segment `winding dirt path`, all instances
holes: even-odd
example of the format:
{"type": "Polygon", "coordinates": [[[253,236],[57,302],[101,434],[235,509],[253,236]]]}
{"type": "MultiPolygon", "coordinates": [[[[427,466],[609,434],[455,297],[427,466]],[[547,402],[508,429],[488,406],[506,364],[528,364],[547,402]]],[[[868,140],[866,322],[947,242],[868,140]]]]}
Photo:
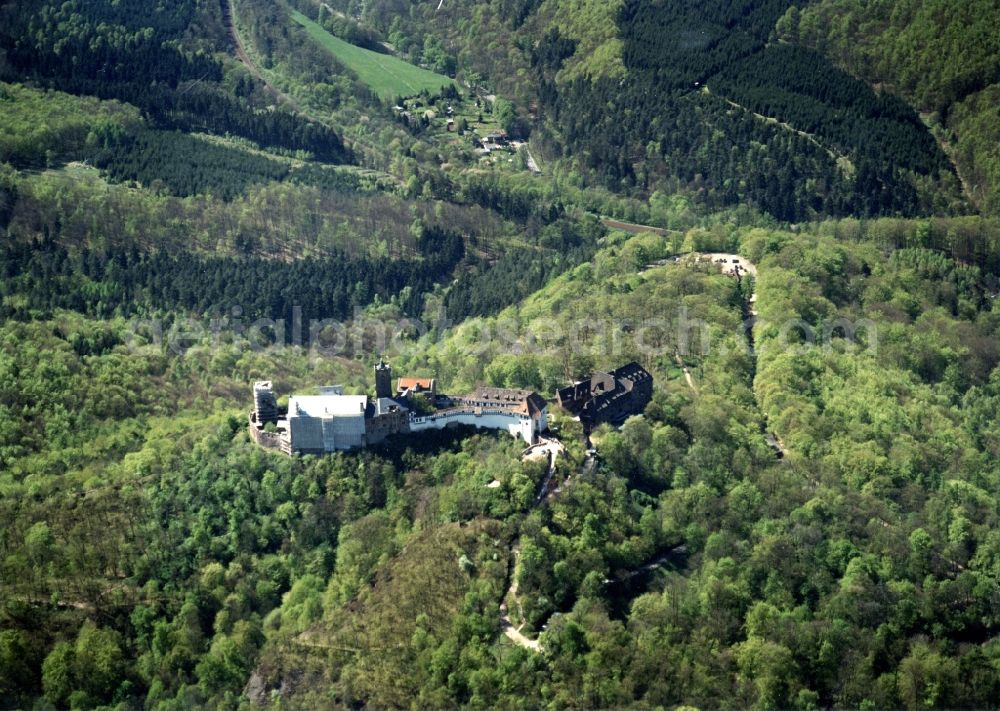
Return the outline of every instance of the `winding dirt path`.
{"type": "Polygon", "coordinates": [[[701,90],[707,94],[712,94],[720,98],[728,104],[733,107],[748,113],[757,119],[766,123],[777,126],[787,131],[795,134],[809,141],[817,147],[826,152],[831,159],[838,160],[847,160],[846,156],[821,143],[814,135],[796,128],[793,126],[776,118],[767,116],[756,112],[738,103],[720,95],[712,93],[707,85],[701,90]]]}
{"type": "MultiPolygon", "coordinates": [[[[538,640],[534,640],[524,635],[520,630],[524,625],[524,621],[520,626],[515,627],[510,617],[506,602],[502,601],[500,605],[500,622],[503,633],[513,642],[517,645],[535,652],[541,651],[541,645],[538,640]]],[[[520,619],[524,620],[523,608],[518,597],[518,585],[516,573],[520,558],[520,550],[516,543],[512,551],[514,559],[513,566],[512,581],[505,598],[509,596],[517,604],[520,619]]]]}
{"type": "MultiPolygon", "coordinates": [[[[335,130],[346,147],[355,152],[355,156],[368,161],[369,157],[366,151],[371,151],[373,156],[379,151],[377,146],[357,136],[349,137],[343,131],[304,107],[268,79],[248,54],[244,43],[236,26],[234,0],[219,0],[224,22],[230,34],[236,57],[253,77],[259,80],[274,97],[310,121],[321,124],[335,130]]],[[[382,172],[373,158],[366,167],[382,172]]],[[[402,176],[388,173],[383,173],[398,180],[402,176]]]]}
{"type": "Polygon", "coordinates": [[[526,141],[524,144],[525,154],[525,161],[529,171],[535,174],[541,174],[542,171],[530,150],[530,149],[526,141]]]}
{"type": "Polygon", "coordinates": [[[678,366],[681,368],[688,386],[695,395],[700,395],[699,390],[695,384],[689,369],[683,361],[679,353],[674,352],[675,360],[678,366]]]}
{"type": "Polygon", "coordinates": [[[538,443],[526,449],[522,454],[522,459],[529,459],[543,453],[547,456],[549,463],[548,470],[533,505],[538,506],[545,498],[553,493],[548,489],[556,470],[556,462],[559,455],[565,453],[565,448],[559,440],[540,438],[538,443]]]}
{"type": "Polygon", "coordinates": [[[288,104],[299,113],[304,113],[299,105],[290,97],[269,81],[250,58],[246,51],[242,40],[236,27],[234,9],[232,4],[233,0],[220,0],[220,5],[224,22],[232,40],[236,56],[249,72],[257,79],[278,99],[288,104]]]}
{"type": "MultiPolygon", "coordinates": [[[[639,567],[625,574],[619,578],[620,582],[626,581],[640,574],[658,569],[664,566],[674,556],[687,553],[688,548],[686,544],[680,544],[646,564],[639,567]]],[[[606,578],[605,583],[614,582],[606,578]]]]}
{"type": "MultiPolygon", "coordinates": [[[[517,645],[535,652],[543,650],[540,641],[528,637],[522,633],[524,614],[518,594],[517,572],[520,561],[519,541],[512,546],[513,560],[511,571],[511,583],[499,607],[501,628],[505,636],[517,645]],[[517,605],[521,626],[515,626],[510,616],[507,600],[517,605]]],[[[646,266],[643,271],[673,264],[689,264],[696,261],[706,260],[721,267],[724,273],[739,278],[744,275],[757,276],[757,267],[740,255],[725,253],[694,253],[677,260],[671,259],[661,260],[646,266]]],[[[558,455],[566,453],[563,445],[556,439],[543,439],[538,443],[525,449],[522,454],[523,459],[536,458],[541,451],[549,455],[549,468],[534,502],[535,507],[544,504],[555,492],[548,491],[555,472],[558,455]]],[[[635,570],[628,573],[621,579],[626,580],[639,574],[661,567],[676,553],[686,551],[686,545],[682,544],[635,570]]],[[[667,230],[603,219],[604,223],[615,228],[633,232],[652,231],[665,234],[667,230]]],[[[696,396],[700,393],[689,369],[678,352],[673,357],[684,374],[687,385],[696,396]]],[[[756,300],[756,292],[750,296],[751,309],[756,300]]],[[[768,444],[777,439],[773,434],[768,434],[768,444]]]]}
{"type": "MultiPolygon", "coordinates": [[[[541,651],[540,641],[525,636],[521,631],[524,625],[524,614],[518,593],[517,571],[520,559],[519,539],[512,545],[513,562],[510,569],[511,583],[499,606],[501,630],[508,638],[517,645],[535,652],[541,651]],[[520,626],[515,627],[511,619],[506,601],[509,597],[518,607],[519,617],[522,621],[520,626]]],[[[545,503],[555,492],[549,490],[552,479],[556,472],[558,455],[565,454],[565,448],[559,440],[540,438],[539,442],[526,448],[522,453],[522,460],[534,459],[541,453],[547,455],[549,464],[547,472],[540,486],[539,492],[534,500],[533,508],[545,503]]]]}
{"type": "MultiPolygon", "coordinates": [[[[691,253],[686,255],[658,260],[647,265],[638,273],[643,274],[649,270],[659,268],[673,264],[687,264],[707,260],[722,267],[723,273],[740,279],[744,275],[757,276],[757,267],[740,255],[729,253],[691,253]]],[[[695,396],[700,394],[690,370],[684,362],[680,354],[675,351],[674,360],[683,373],[686,383],[695,396]]],[[[751,316],[756,316],[756,291],[749,298],[751,316]]],[[[658,230],[663,233],[668,231],[657,228],[643,228],[650,230],[658,230]]],[[[601,220],[606,224],[615,221],[601,220]]],[[[631,227],[644,227],[637,225],[627,225],[631,227]]]]}
{"type": "MultiPolygon", "coordinates": [[[[720,266],[724,274],[740,279],[747,275],[756,278],[757,274],[757,266],[740,255],[728,253],[692,253],[680,258],[659,260],[646,266],[641,272],[675,263],[690,263],[699,261],[708,260],[720,266]]],[[[764,431],[765,442],[780,460],[789,453],[784,444],[774,431],[764,431]]],[[[689,370],[683,361],[679,353],[675,352],[674,357],[676,363],[682,369],[687,385],[695,395],[699,395],[699,391],[689,370]]],[[[748,297],[747,310],[750,318],[756,320],[757,314],[757,294],[756,290],[748,297]]],[[[748,332],[748,337],[752,336],[752,332],[748,332]]]]}
{"type": "Polygon", "coordinates": [[[951,142],[946,139],[943,131],[935,130],[930,118],[931,114],[924,112],[918,114],[923,123],[942,149],[954,169],[962,187],[963,195],[969,203],[978,210],[982,210],[981,201],[977,199],[977,194],[973,186],[964,174],[955,149],[951,142]]]}

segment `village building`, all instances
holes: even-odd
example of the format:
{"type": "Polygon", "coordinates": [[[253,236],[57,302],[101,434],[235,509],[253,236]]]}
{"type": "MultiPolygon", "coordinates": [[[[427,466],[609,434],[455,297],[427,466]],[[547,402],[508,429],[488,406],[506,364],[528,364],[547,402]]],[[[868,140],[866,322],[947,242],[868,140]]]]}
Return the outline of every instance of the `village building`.
{"type": "Polygon", "coordinates": [[[508,146],[509,144],[509,140],[506,132],[500,131],[487,134],[483,140],[483,147],[489,151],[499,150],[508,146]]]}

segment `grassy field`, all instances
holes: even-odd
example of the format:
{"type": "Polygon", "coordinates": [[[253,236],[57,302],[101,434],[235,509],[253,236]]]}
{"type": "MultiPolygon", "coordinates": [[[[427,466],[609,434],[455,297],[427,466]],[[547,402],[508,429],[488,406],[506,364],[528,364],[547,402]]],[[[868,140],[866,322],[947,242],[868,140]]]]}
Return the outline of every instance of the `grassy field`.
{"type": "Polygon", "coordinates": [[[434,92],[454,81],[447,77],[416,66],[390,55],[382,54],[353,45],[331,34],[319,25],[297,11],[292,11],[292,18],[304,28],[308,35],[336,57],[339,61],[357,74],[360,79],[371,87],[381,99],[392,99],[398,96],[410,96],[418,94],[424,89],[434,92]]]}

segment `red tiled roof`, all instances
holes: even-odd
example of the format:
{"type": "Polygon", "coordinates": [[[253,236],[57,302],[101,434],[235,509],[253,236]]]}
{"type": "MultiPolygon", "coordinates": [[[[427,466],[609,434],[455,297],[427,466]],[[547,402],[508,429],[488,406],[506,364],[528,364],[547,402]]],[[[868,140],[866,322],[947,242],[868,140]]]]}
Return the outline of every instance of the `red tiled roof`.
{"type": "Polygon", "coordinates": [[[401,392],[405,390],[434,390],[435,382],[435,378],[399,378],[397,385],[397,392],[401,392]]]}
{"type": "Polygon", "coordinates": [[[524,389],[513,389],[479,386],[473,393],[464,399],[474,401],[484,401],[518,413],[537,417],[546,409],[547,403],[538,393],[524,389]]]}

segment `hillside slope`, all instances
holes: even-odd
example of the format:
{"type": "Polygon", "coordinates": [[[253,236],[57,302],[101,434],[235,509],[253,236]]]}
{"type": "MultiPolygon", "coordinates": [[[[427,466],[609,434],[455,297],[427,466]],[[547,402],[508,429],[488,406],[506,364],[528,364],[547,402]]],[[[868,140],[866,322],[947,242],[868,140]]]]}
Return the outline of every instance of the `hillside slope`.
{"type": "Polygon", "coordinates": [[[435,375],[449,390],[481,382],[551,391],[575,376],[637,357],[655,374],[656,392],[643,417],[593,433],[600,465],[586,465],[580,427],[556,411],[553,419],[567,448],[553,480],[559,492],[535,507],[544,465],[519,461],[520,443],[462,432],[395,441],[369,452],[294,459],[258,450],[243,431],[248,379],[274,378],[283,393],[324,381],[367,390],[369,354],[319,358],[309,349],[258,346],[190,331],[168,348],[121,318],[82,317],[71,303],[42,315],[23,307],[44,278],[4,280],[4,303],[23,309],[0,332],[0,385],[4,598],[0,614],[3,692],[27,704],[42,695],[53,705],[145,702],[151,708],[239,703],[240,694],[287,709],[339,703],[396,706],[414,697],[427,706],[548,704],[599,707],[691,705],[787,706],[801,704],[915,708],[932,693],[961,706],[989,708],[997,697],[997,507],[998,321],[994,315],[1000,225],[979,219],[839,221],[795,232],[721,225],[674,235],[609,235],[596,255],[502,313],[409,341],[386,353],[400,372],[435,375]],[[757,284],[722,274],[717,265],[668,259],[686,251],[740,251],[757,265],[757,284]],[[500,628],[500,604],[516,579],[519,625],[544,651],[512,648],[500,628]],[[751,353],[744,323],[754,290],[759,317],[751,353]],[[786,455],[779,460],[766,434],[774,433],[786,455]]]}
{"type": "MultiPolygon", "coordinates": [[[[996,689],[996,643],[994,508],[1000,473],[989,460],[994,430],[980,419],[997,407],[996,368],[1000,360],[988,276],[939,253],[909,245],[919,224],[887,221],[844,241],[851,224],[830,224],[807,235],[764,230],[689,234],[687,244],[706,251],[739,247],[758,264],[756,355],[750,356],[740,325],[748,294],[715,265],[659,260],[678,246],[659,236],[614,237],[595,258],[495,318],[466,323],[439,343],[416,344],[394,362],[409,371],[436,373],[449,388],[477,382],[550,391],[569,375],[639,357],[656,376],[656,394],[644,417],[594,434],[601,463],[596,473],[584,469],[573,423],[554,413],[571,453],[558,471],[558,492],[535,511],[503,520],[520,532],[517,613],[523,632],[539,640],[543,653],[511,648],[498,627],[499,585],[481,578],[497,571],[479,549],[463,622],[447,621],[422,600],[423,584],[401,587],[415,572],[423,535],[369,567],[368,579],[346,596],[339,573],[334,573],[311,626],[282,622],[263,647],[261,671],[270,689],[284,688],[281,707],[307,708],[321,700],[397,705],[402,691],[429,704],[516,705],[526,698],[596,707],[718,705],[737,698],[743,706],[837,705],[915,708],[931,692],[957,705],[990,705],[984,689],[996,689]],[[377,633],[397,608],[414,610],[418,629],[377,633]],[[675,361],[677,351],[690,367],[696,388],[689,387],[675,361]],[[695,332],[688,351],[677,338],[679,321],[695,332]],[[777,460],[764,429],[773,429],[786,455],[777,460]],[[836,318],[861,327],[820,335],[836,318]],[[372,685],[394,669],[407,670],[400,679],[372,685]],[[815,329],[815,341],[801,341],[802,328],[815,329]],[[373,649],[373,640],[396,641],[384,650],[373,649]],[[681,671],[690,665],[702,670],[695,678],[681,671]],[[684,555],[664,554],[681,543],[684,555]]],[[[499,511],[494,491],[508,492],[510,474],[497,474],[499,489],[486,488],[487,473],[466,468],[422,470],[410,482],[443,481],[438,497],[422,497],[413,515],[480,526],[499,511]]],[[[978,228],[942,222],[934,233],[978,228]]],[[[284,605],[294,620],[302,600],[284,605]]],[[[434,585],[452,585],[450,573],[434,585]]]]}
{"type": "Polygon", "coordinates": [[[657,190],[686,193],[710,209],[747,203],[782,220],[801,221],[820,215],[923,215],[968,211],[953,167],[912,108],[892,96],[875,94],[869,85],[834,67],[820,52],[774,44],[775,24],[793,3],[783,0],[755,4],[638,2],[526,2],[418,4],[408,10],[389,0],[366,6],[361,18],[409,47],[434,39],[445,43],[469,77],[518,99],[524,112],[541,118],[534,123],[533,144],[546,161],[611,190],[646,196],[657,190]]]}
{"type": "Polygon", "coordinates": [[[969,214],[943,144],[988,213],[996,128],[994,3],[971,2],[972,15],[935,0],[877,3],[819,0],[796,13],[788,0],[466,0],[237,0],[235,17],[220,0],[12,0],[0,15],[0,708],[228,709],[405,708],[999,708],[1000,679],[1000,218],[969,214]],[[637,361],[654,376],[654,397],[639,416],[589,432],[551,403],[551,462],[509,436],[463,428],[398,437],[361,451],[294,458],[258,447],[245,428],[254,380],[271,379],[280,398],[335,382],[351,393],[371,393],[371,365],[383,355],[400,375],[434,378],[445,392],[485,385],[533,389],[545,396],[593,371],[637,361]],[[353,73],[295,23],[292,8],[333,34],[457,78],[455,87],[398,98],[372,90],[381,77],[353,73]],[[529,139],[545,173],[532,174],[520,148],[473,144],[503,125],[529,139]],[[238,62],[227,18],[246,44],[238,62]],[[929,133],[916,111],[938,112],[929,133]]]}
{"type": "Polygon", "coordinates": [[[800,10],[790,9],[777,24],[778,33],[783,39],[814,47],[851,72],[906,98],[918,111],[925,112],[956,160],[973,199],[981,209],[995,215],[1000,209],[1000,104],[1000,40],[995,29],[1000,19],[1000,6],[993,0],[955,3],[944,0],[908,0],[896,3],[865,3],[854,0],[820,0],[800,10]]]}

